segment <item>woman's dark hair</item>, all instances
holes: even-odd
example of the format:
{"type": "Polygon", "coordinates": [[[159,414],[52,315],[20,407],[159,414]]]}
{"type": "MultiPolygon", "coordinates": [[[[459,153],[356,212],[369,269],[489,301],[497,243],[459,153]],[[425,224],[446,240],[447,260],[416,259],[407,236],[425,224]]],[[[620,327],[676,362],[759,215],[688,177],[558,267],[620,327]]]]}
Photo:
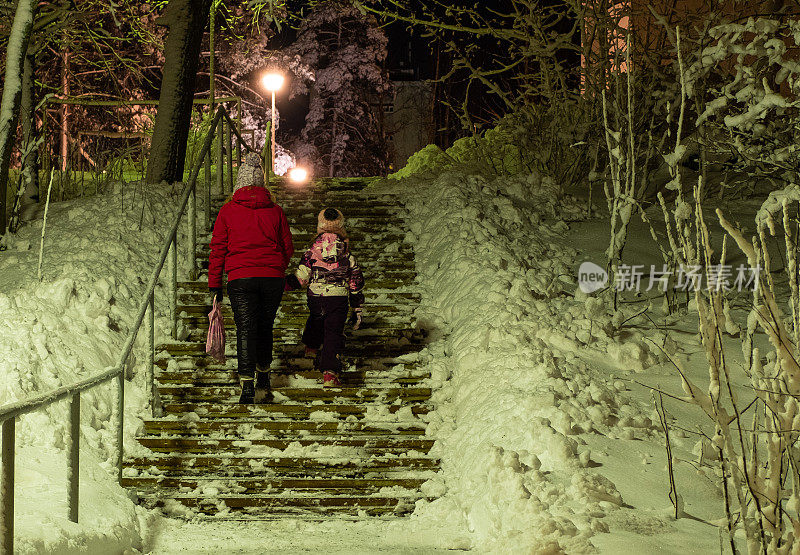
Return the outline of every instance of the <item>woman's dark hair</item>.
{"type": "Polygon", "coordinates": [[[335,209],[331,208],[327,208],[324,212],[324,218],[329,221],[333,221],[337,219],[338,219],[339,215],[338,211],[335,209]]]}

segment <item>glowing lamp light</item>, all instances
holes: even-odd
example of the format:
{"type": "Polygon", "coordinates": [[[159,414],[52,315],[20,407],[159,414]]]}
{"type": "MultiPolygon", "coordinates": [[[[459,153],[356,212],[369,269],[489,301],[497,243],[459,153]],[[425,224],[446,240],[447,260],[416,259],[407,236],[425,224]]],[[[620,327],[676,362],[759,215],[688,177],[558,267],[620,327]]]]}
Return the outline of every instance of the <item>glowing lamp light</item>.
{"type": "Polygon", "coordinates": [[[276,73],[268,73],[263,75],[262,80],[262,84],[266,90],[273,92],[277,91],[282,87],[284,80],[284,76],[280,74],[276,73]]]}
{"type": "Polygon", "coordinates": [[[307,181],[308,177],[308,172],[305,168],[296,167],[289,170],[289,178],[292,182],[297,183],[303,183],[307,181]]]}

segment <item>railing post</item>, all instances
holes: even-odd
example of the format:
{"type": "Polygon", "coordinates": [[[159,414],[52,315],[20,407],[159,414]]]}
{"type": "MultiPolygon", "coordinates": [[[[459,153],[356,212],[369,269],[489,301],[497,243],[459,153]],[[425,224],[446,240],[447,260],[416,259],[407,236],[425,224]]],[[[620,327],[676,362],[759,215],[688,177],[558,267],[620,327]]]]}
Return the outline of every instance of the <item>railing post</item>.
{"type": "Polygon", "coordinates": [[[227,150],[226,155],[228,183],[228,190],[233,191],[234,186],[233,173],[233,147],[231,127],[231,122],[227,118],[223,118],[226,122],[224,126],[226,131],[225,138],[227,150]]]}
{"type": "Polygon", "coordinates": [[[2,509],[2,542],[0,552],[7,554],[14,554],[14,511],[15,435],[15,418],[10,418],[2,423],[2,477],[0,481],[0,490],[2,509]]]}
{"type": "MultiPolygon", "coordinates": [[[[242,134],[242,101],[241,97],[237,97],[237,109],[236,128],[240,137],[242,134]]],[[[238,157],[238,166],[241,166],[242,162],[242,141],[237,141],[238,145],[237,153],[238,157]]]]}
{"type": "Polygon", "coordinates": [[[69,520],[75,523],[79,522],[79,494],[80,472],[80,439],[81,435],[80,426],[80,393],[77,393],[72,396],[70,403],[70,436],[68,464],[67,475],[68,473],[68,494],[69,520]]]}
{"type": "Polygon", "coordinates": [[[217,187],[221,195],[225,195],[223,175],[224,168],[223,157],[223,141],[224,139],[223,134],[224,118],[220,118],[217,128],[217,153],[216,160],[217,164],[216,169],[216,177],[217,187]]]}
{"type": "Polygon", "coordinates": [[[243,147],[242,142],[239,138],[241,135],[241,122],[237,120],[237,127],[238,135],[235,140],[237,157],[237,167],[241,167],[243,155],[242,154],[242,149],[243,147]]]}
{"type": "Polygon", "coordinates": [[[205,227],[206,231],[211,231],[211,189],[212,185],[211,180],[211,155],[209,152],[206,156],[204,165],[206,192],[205,215],[205,227]]]}
{"type": "Polygon", "coordinates": [[[147,362],[147,393],[151,408],[151,414],[155,411],[154,389],[154,370],[155,348],[155,332],[154,325],[155,321],[154,312],[155,305],[154,298],[154,292],[151,292],[149,298],[146,319],[146,334],[148,343],[147,362]]]}
{"type": "Polygon", "coordinates": [[[188,185],[192,188],[190,195],[188,209],[189,211],[188,220],[191,252],[190,257],[191,264],[190,277],[191,281],[197,279],[197,263],[196,259],[197,253],[197,227],[196,223],[197,219],[196,186],[196,179],[195,182],[188,185]]]}
{"type": "Polygon", "coordinates": [[[171,321],[171,338],[177,340],[177,234],[172,239],[169,249],[168,261],[169,265],[169,297],[171,321]]]}
{"type": "Polygon", "coordinates": [[[123,438],[124,426],[125,383],[125,371],[124,366],[119,370],[118,381],[117,409],[118,415],[117,444],[117,450],[118,482],[122,484],[122,478],[124,459],[124,442],[123,438]]]}

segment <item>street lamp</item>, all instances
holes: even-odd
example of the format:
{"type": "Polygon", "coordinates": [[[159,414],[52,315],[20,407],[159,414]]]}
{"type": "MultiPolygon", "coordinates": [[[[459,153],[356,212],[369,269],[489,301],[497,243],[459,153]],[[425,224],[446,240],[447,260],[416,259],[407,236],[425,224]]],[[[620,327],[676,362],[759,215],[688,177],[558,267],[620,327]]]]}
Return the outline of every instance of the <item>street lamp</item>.
{"type": "Polygon", "coordinates": [[[276,91],[280,89],[284,81],[284,75],[277,73],[265,73],[262,78],[262,84],[266,90],[271,91],[271,164],[270,168],[273,173],[275,173],[275,138],[276,118],[275,95],[276,91]]]}
{"type": "Polygon", "coordinates": [[[293,167],[289,172],[289,178],[292,182],[300,184],[306,182],[308,178],[308,172],[305,168],[299,167],[293,167]]]}

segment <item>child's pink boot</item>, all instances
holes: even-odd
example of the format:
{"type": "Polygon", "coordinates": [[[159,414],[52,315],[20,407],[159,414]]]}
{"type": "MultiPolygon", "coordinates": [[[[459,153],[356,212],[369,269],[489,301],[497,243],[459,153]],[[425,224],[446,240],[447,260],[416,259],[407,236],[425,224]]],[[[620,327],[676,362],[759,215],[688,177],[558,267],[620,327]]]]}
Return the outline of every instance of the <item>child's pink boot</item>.
{"type": "Polygon", "coordinates": [[[323,387],[325,388],[336,387],[340,387],[341,385],[338,375],[334,372],[329,371],[325,371],[323,374],[323,387]]]}

